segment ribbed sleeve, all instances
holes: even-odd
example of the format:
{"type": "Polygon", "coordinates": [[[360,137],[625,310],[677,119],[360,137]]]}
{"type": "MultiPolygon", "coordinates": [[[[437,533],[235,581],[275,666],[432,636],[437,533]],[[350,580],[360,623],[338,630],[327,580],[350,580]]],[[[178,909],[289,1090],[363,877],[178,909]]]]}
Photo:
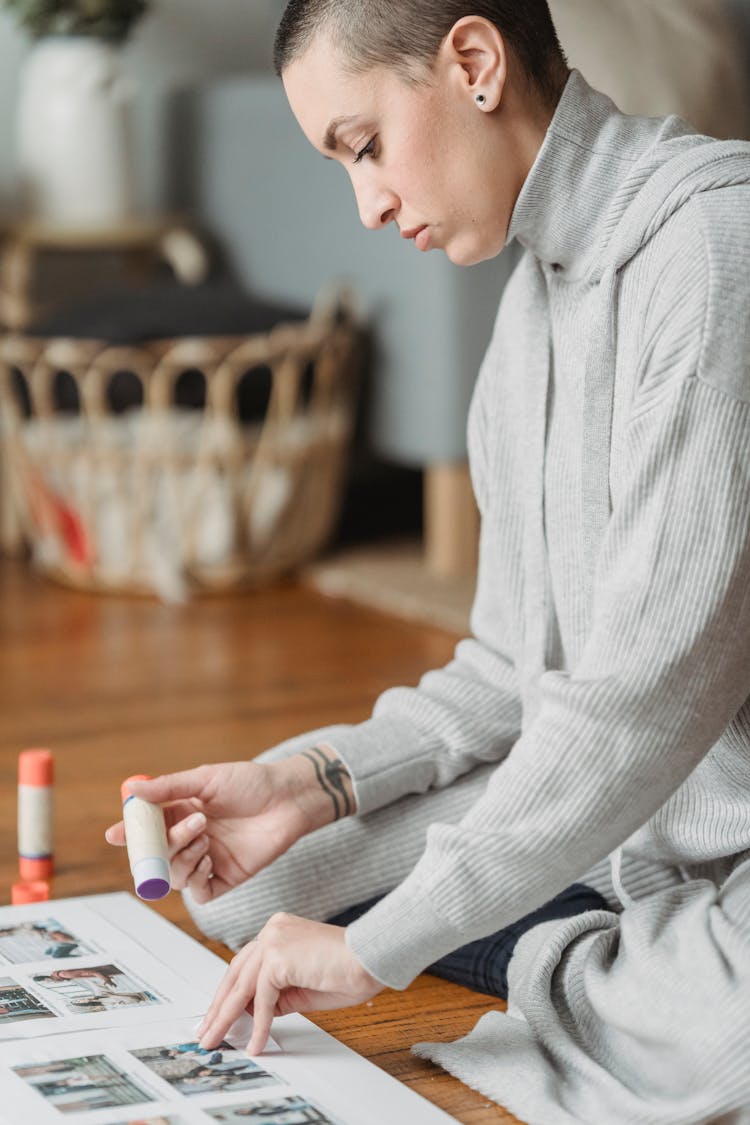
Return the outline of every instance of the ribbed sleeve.
{"type": "Polygon", "coordinates": [[[549,672],[542,677],[540,714],[493,777],[485,794],[458,826],[433,825],[424,856],[400,887],[349,928],[348,943],[372,974],[395,987],[403,987],[430,962],[456,945],[489,933],[545,901],[622,842],[668,799],[701,761],[745,699],[750,679],[750,407],[694,378],[638,427],[639,458],[612,520],[597,576],[594,627],[578,667],[571,673],[549,672]]]}
{"type": "MultiPolygon", "coordinates": [[[[483,521],[471,637],[459,642],[453,659],[446,667],[426,673],[416,688],[398,687],[386,691],[375,703],[372,719],[339,734],[331,743],[352,772],[358,812],[365,815],[406,795],[445,786],[481,763],[502,761],[521,732],[521,705],[515,655],[519,646],[520,622],[518,616],[520,600],[516,568],[510,564],[504,576],[497,567],[500,554],[498,536],[502,537],[502,557],[512,562],[522,533],[518,514],[506,505],[501,528],[490,520],[483,521]]],[[[469,437],[470,463],[480,507],[489,501],[498,467],[508,481],[512,481],[511,449],[492,450],[496,441],[494,405],[496,371],[503,361],[502,344],[510,302],[501,311],[477,382],[470,412],[469,437]]],[[[507,292],[513,292],[516,282],[511,278],[507,292]]]]}
{"type": "MultiPolygon", "coordinates": [[[[399,687],[388,690],[376,702],[371,720],[337,734],[330,742],[352,773],[358,812],[364,815],[405,795],[447,785],[462,774],[484,762],[500,761],[508,753],[520,731],[521,713],[516,672],[510,657],[473,637],[458,643],[454,660],[444,668],[427,673],[416,688],[399,687]]],[[[485,567],[481,566],[479,584],[483,591],[488,584],[485,567]]],[[[483,592],[477,600],[484,602],[483,592]]]]}

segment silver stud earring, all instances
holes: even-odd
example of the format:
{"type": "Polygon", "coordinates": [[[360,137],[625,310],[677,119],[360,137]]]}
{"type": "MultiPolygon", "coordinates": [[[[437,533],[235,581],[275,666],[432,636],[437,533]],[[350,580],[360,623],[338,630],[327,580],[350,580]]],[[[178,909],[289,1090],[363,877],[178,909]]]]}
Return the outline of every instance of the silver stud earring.
{"type": "Polygon", "coordinates": [[[477,93],[475,96],[475,101],[477,105],[482,109],[486,103],[486,96],[482,93],[477,93]]]}

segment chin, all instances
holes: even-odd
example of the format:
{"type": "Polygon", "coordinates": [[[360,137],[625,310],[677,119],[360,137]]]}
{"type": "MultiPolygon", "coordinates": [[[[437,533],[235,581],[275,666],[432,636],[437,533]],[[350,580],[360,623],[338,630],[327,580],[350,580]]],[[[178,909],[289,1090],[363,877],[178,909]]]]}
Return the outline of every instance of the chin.
{"type": "Polygon", "coordinates": [[[467,267],[473,266],[496,257],[504,247],[504,242],[499,245],[467,241],[461,244],[450,245],[445,248],[446,255],[452,263],[458,266],[467,267]]]}

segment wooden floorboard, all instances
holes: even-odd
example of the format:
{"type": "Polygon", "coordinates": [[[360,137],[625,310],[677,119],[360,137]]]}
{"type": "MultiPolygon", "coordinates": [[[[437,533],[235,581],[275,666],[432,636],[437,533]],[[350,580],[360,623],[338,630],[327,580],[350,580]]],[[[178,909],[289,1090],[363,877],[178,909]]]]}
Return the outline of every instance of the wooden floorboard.
{"type": "MultiPolygon", "coordinates": [[[[102,830],[119,815],[119,781],[133,772],[161,773],[211,761],[249,757],[293,734],[332,722],[356,722],[366,717],[377,694],[390,685],[416,683],[421,673],[450,659],[456,638],[441,629],[405,623],[287,583],[254,593],[201,599],[177,608],[146,599],[90,596],[59,588],[16,562],[0,559],[0,901],[7,902],[16,873],[15,807],[17,752],[25,747],[47,745],[57,753],[56,814],[57,871],[52,890],[56,897],[131,889],[125,854],[106,845],[102,830]]],[[[384,992],[367,1005],[314,1017],[323,1028],[467,1125],[513,1123],[515,1118],[444,1072],[410,1054],[410,1044],[425,1039],[447,1040],[467,1032],[483,1012],[501,1006],[498,1001],[424,975],[405,993],[384,992]]],[[[156,908],[195,937],[201,938],[175,893],[156,908]]],[[[228,950],[207,942],[224,957],[228,950]]]]}

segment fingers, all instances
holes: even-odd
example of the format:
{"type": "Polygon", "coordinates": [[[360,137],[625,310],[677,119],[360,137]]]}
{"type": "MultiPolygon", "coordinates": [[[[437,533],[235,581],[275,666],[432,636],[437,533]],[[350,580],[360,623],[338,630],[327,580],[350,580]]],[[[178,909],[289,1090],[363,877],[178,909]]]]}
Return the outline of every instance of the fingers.
{"type": "Polygon", "coordinates": [[[247,1050],[248,1055],[258,1055],[263,1051],[270,1036],[271,1026],[276,1009],[280,993],[273,983],[269,973],[264,967],[259,974],[253,1003],[253,1031],[247,1050]]]}
{"type": "Polygon", "coordinates": [[[172,857],[170,866],[172,888],[178,890],[183,890],[197,879],[199,870],[204,873],[206,878],[210,876],[212,868],[209,852],[210,842],[207,835],[203,834],[192,841],[188,846],[172,857]]]}
{"type": "Polygon", "coordinates": [[[198,1031],[201,1046],[210,1049],[218,1045],[237,1018],[245,1011],[248,1004],[254,997],[258,966],[261,958],[260,944],[252,941],[233,959],[198,1031]]]}
{"type": "Polygon", "coordinates": [[[126,845],[124,822],[120,821],[115,824],[108,827],[105,831],[105,839],[110,845],[122,847],[126,845]]]}
{"type": "MultiPolygon", "coordinates": [[[[247,959],[254,956],[250,948],[258,943],[251,942],[240,951],[232,960],[217,990],[198,1031],[199,1036],[208,1040],[208,1033],[218,1016],[226,999],[236,987],[242,967],[247,959]]],[[[204,1046],[209,1044],[201,1042],[204,1046]]]]}
{"type": "Polygon", "coordinates": [[[207,838],[204,833],[207,823],[207,817],[202,812],[192,812],[190,815],[178,821],[168,830],[167,837],[170,853],[173,862],[183,853],[202,839],[207,845],[207,838]]]}
{"type": "Polygon", "coordinates": [[[206,831],[208,821],[204,814],[192,811],[190,815],[177,822],[168,832],[171,860],[171,880],[173,888],[179,890],[189,889],[196,904],[203,904],[223,894],[231,888],[230,884],[215,876],[213,846],[217,842],[206,831]]]}
{"type": "Polygon", "coordinates": [[[186,800],[179,800],[162,806],[167,828],[170,828],[179,822],[184,820],[192,814],[196,812],[204,812],[203,803],[197,798],[186,800]]]}
{"type": "Polygon", "coordinates": [[[162,804],[171,801],[199,797],[206,783],[210,769],[205,766],[200,766],[193,769],[160,776],[147,781],[133,781],[129,783],[129,788],[134,795],[150,802],[162,804]]]}
{"type": "Polygon", "coordinates": [[[194,901],[199,904],[203,904],[211,900],[214,896],[213,881],[213,867],[210,855],[204,854],[197,865],[185,882],[184,887],[189,890],[194,901]]]}
{"type": "Polygon", "coordinates": [[[207,855],[201,861],[191,877],[187,880],[187,888],[196,903],[203,904],[219,897],[233,888],[232,884],[225,881],[214,873],[211,858],[207,855]]]}
{"type": "MultiPolygon", "coordinates": [[[[186,819],[196,812],[196,804],[189,801],[180,801],[167,807],[164,810],[166,825],[171,826],[184,823],[186,819]]],[[[125,846],[126,842],[125,830],[123,821],[119,821],[105,829],[105,840],[113,846],[125,846]]],[[[188,842],[187,837],[177,835],[173,840],[171,832],[168,837],[175,848],[188,842]]],[[[191,831],[191,838],[195,835],[195,831],[191,831]]],[[[183,826],[183,834],[185,830],[183,826]]]]}

